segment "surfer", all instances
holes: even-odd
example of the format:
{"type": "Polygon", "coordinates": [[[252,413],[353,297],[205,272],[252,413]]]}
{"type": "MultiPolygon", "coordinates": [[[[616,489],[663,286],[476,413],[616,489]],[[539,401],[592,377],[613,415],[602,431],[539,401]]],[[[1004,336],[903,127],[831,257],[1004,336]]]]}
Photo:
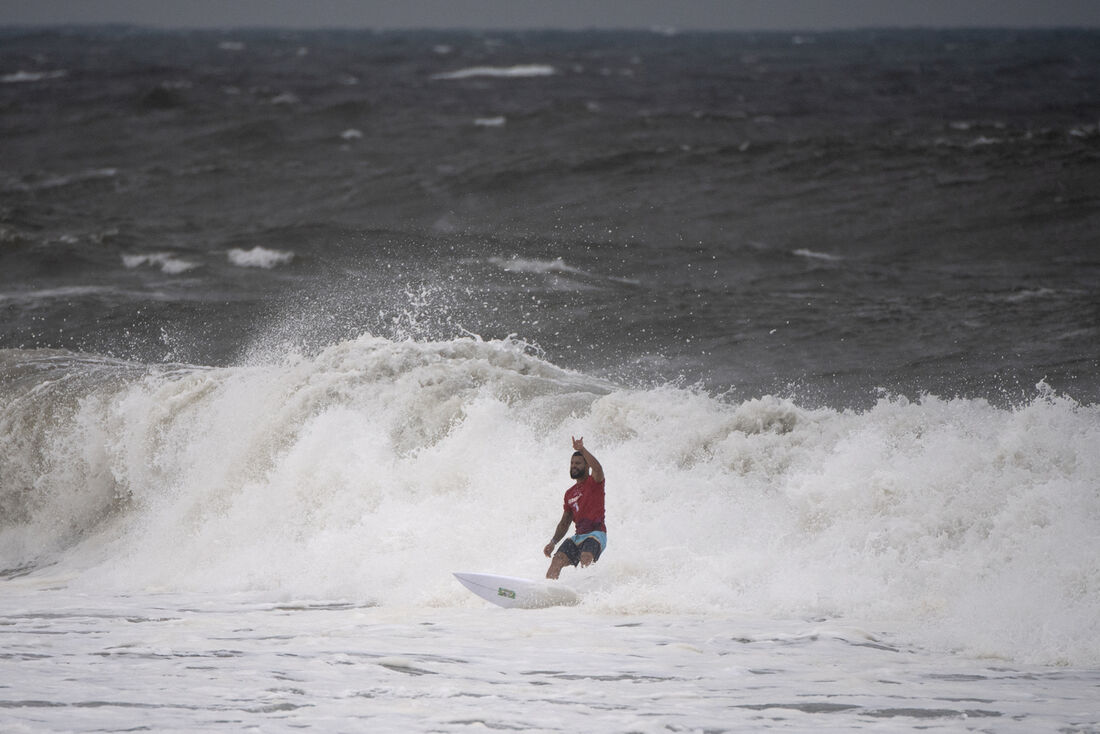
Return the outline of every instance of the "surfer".
{"type": "Polygon", "coordinates": [[[562,517],[557,526],[552,540],[544,547],[544,555],[553,559],[545,577],[549,579],[558,579],[562,569],[567,565],[586,567],[597,561],[606,543],[606,528],[604,522],[604,474],[601,464],[583,445],[583,437],[579,439],[574,437],[572,441],[574,450],[570,463],[570,476],[577,482],[565,492],[562,517]],[[554,547],[566,534],[571,523],[576,524],[576,534],[563,542],[554,553],[554,547]]]}

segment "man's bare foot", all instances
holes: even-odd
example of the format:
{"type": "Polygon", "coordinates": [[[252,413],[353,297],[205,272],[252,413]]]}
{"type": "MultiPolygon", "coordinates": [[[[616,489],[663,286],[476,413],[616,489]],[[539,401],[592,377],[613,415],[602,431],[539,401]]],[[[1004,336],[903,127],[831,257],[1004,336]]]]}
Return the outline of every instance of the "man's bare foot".
{"type": "Polygon", "coordinates": [[[586,567],[590,565],[594,562],[594,558],[592,553],[588,552],[582,552],[580,558],[580,567],[586,567]]]}

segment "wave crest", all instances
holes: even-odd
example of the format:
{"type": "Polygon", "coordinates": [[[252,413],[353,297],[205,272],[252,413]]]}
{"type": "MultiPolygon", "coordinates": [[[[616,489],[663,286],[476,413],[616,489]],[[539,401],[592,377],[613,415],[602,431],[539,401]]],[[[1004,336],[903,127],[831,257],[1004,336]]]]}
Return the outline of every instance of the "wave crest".
{"type": "Polygon", "coordinates": [[[466,338],[426,343],[365,336],[308,356],[220,369],[175,365],[148,366],[61,353],[0,351],[1,565],[11,575],[54,564],[78,585],[218,591],[279,590],[316,598],[363,598],[382,605],[467,603],[444,570],[460,567],[535,577],[544,571],[541,549],[559,516],[572,435],[583,436],[607,470],[610,549],[593,573],[577,575],[588,605],[608,613],[717,613],[748,608],[769,616],[838,616],[869,624],[885,619],[908,636],[942,647],[1041,662],[1095,663],[1100,657],[1095,609],[1100,599],[1100,544],[1094,531],[1100,480],[1100,407],[1080,405],[1041,386],[1031,402],[1009,410],[978,400],[884,396],[868,411],[809,410],[788,399],[766,396],[739,403],[673,385],[633,391],[557,367],[521,341],[466,338]]]}

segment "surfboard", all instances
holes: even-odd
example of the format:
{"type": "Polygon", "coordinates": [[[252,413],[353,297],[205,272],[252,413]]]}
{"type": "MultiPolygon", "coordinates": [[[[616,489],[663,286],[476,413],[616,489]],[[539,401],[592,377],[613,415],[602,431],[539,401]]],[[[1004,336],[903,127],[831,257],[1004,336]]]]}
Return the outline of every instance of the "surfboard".
{"type": "Polygon", "coordinates": [[[454,576],[468,589],[480,597],[501,607],[530,609],[575,604],[579,603],[579,596],[572,590],[556,581],[542,580],[535,580],[481,573],[454,572],[454,576]]]}

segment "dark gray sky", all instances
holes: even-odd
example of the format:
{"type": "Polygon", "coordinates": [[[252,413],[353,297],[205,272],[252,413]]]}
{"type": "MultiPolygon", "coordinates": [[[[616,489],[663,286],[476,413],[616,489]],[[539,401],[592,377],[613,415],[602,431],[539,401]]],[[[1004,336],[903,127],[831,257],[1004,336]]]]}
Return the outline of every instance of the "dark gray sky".
{"type": "Polygon", "coordinates": [[[678,29],[805,30],[870,27],[1100,27],[1100,0],[0,0],[0,24],[123,23],[167,27],[231,28],[240,26],[390,28],[674,28],[678,29]]]}

